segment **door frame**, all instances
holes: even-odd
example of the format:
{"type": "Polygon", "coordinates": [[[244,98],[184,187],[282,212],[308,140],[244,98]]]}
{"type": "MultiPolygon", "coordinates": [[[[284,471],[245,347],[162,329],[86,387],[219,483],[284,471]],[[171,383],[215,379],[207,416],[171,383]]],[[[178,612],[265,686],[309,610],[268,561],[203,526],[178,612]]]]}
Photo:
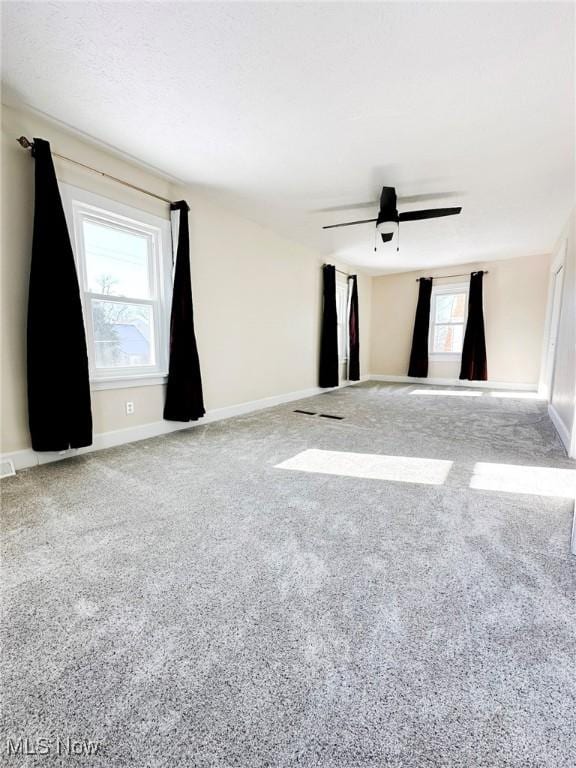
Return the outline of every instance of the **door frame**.
{"type": "Polygon", "coordinates": [[[538,390],[539,395],[550,402],[552,391],[556,345],[558,334],[565,273],[567,246],[567,238],[561,244],[553,259],[550,270],[550,276],[545,327],[540,376],[538,390]],[[561,282],[557,291],[557,281],[561,282]]]}

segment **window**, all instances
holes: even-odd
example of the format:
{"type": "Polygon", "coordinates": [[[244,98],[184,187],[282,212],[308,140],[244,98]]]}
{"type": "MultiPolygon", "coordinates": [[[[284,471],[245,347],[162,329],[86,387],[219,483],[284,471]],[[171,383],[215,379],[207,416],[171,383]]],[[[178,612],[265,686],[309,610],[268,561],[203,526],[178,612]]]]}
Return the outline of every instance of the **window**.
{"type": "Polygon", "coordinates": [[[441,360],[457,360],[461,357],[467,313],[468,297],[468,284],[450,284],[445,286],[434,287],[432,293],[429,349],[431,355],[441,360]]]}
{"type": "Polygon", "coordinates": [[[168,359],[168,323],[171,281],[170,222],[62,184],[69,226],[77,263],[87,340],[91,382],[112,385],[126,379],[142,380],[139,383],[158,383],[158,377],[166,376],[168,359]]]}
{"type": "Polygon", "coordinates": [[[340,275],[337,275],[336,286],[337,325],[338,343],[338,353],[340,365],[348,361],[348,328],[349,308],[348,303],[349,299],[348,292],[348,282],[346,278],[340,279],[340,275]]]}

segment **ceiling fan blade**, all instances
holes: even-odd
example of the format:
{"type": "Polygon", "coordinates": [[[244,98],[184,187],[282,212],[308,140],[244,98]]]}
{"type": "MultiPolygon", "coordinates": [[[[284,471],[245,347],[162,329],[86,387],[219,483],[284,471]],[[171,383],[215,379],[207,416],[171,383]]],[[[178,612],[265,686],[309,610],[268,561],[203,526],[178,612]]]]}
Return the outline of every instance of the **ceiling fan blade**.
{"type": "Polygon", "coordinates": [[[443,208],[413,211],[409,211],[399,214],[399,218],[400,222],[411,221],[443,217],[460,214],[462,207],[453,207],[451,208],[443,208]]]}
{"type": "Polygon", "coordinates": [[[462,191],[448,191],[446,192],[441,192],[425,193],[410,195],[402,195],[398,196],[398,203],[413,203],[448,198],[457,199],[463,196],[462,191]]]}
{"type": "Polygon", "coordinates": [[[329,229],[343,227],[350,226],[367,223],[372,223],[377,221],[376,217],[371,219],[354,221],[324,226],[323,225],[322,229],[329,229]]]}
{"type": "Polygon", "coordinates": [[[321,209],[315,209],[312,213],[327,213],[336,212],[359,209],[368,208],[376,208],[379,204],[378,200],[373,200],[373,201],[361,203],[354,203],[346,205],[345,204],[337,206],[329,207],[321,209]]]}
{"type": "MultiPolygon", "coordinates": [[[[397,203],[412,203],[450,198],[457,198],[463,194],[462,192],[448,192],[426,193],[410,195],[397,196],[397,203]]],[[[380,204],[380,200],[371,200],[373,201],[345,204],[319,209],[315,209],[310,213],[328,213],[376,207],[380,204]]]]}

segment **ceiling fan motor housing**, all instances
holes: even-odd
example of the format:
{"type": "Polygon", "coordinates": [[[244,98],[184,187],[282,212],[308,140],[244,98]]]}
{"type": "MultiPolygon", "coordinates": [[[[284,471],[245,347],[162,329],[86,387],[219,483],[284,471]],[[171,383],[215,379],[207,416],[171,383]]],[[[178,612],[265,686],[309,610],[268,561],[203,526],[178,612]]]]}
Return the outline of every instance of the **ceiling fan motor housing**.
{"type": "Polygon", "coordinates": [[[376,228],[380,235],[384,243],[391,241],[397,229],[399,220],[399,215],[397,209],[397,200],[395,188],[391,187],[383,187],[380,199],[380,208],[376,224],[376,228]]]}

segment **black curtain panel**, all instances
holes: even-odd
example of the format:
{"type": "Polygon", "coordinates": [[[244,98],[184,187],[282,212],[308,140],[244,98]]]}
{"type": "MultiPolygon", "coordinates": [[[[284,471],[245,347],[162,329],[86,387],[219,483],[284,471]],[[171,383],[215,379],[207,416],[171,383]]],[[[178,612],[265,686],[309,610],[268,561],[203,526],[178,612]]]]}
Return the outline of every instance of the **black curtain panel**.
{"type": "Polygon", "coordinates": [[[419,292],[413,334],[408,376],[424,378],[428,376],[428,344],[432,282],[432,278],[420,278],[419,283],[419,292]]]}
{"type": "Polygon", "coordinates": [[[336,278],[335,267],[330,265],[323,265],[323,304],[321,334],[319,382],[320,387],[326,388],[338,386],[339,381],[338,368],[339,363],[338,356],[338,341],[336,295],[336,278]]]}
{"type": "Polygon", "coordinates": [[[169,370],[164,415],[165,420],[186,422],[196,420],[205,414],[200,366],[194,327],[190,264],[188,215],[189,207],[184,200],[171,204],[172,231],[173,245],[176,252],[175,259],[173,292],[170,331],[170,349],[169,370]]]}
{"type": "Polygon", "coordinates": [[[35,162],[35,197],[33,239],[28,303],[27,348],[28,409],[32,448],[36,451],[60,451],[92,445],[92,422],[88,359],[81,301],[74,257],[51,154],[49,142],[35,137],[32,152],[35,162]]]}
{"type": "Polygon", "coordinates": [[[463,344],[460,376],[460,380],[476,380],[483,381],[487,380],[487,365],[483,308],[483,271],[471,272],[467,322],[463,344]]]}
{"type": "Polygon", "coordinates": [[[359,314],[358,299],[357,276],[355,275],[350,278],[351,287],[349,321],[349,352],[348,379],[352,381],[356,381],[360,380],[359,344],[359,314]]]}

